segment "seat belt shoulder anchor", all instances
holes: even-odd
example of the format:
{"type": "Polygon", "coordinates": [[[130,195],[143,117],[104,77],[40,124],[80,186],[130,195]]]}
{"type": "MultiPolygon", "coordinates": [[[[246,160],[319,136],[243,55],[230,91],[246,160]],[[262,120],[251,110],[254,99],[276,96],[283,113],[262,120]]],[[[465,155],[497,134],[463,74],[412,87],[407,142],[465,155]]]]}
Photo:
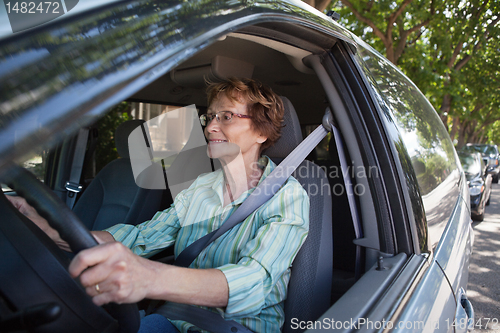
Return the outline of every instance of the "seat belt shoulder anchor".
{"type": "Polygon", "coordinates": [[[333,115],[329,107],[327,107],[324,115],[322,119],[322,124],[325,129],[329,132],[332,132],[332,126],[336,126],[335,121],[333,115]]]}

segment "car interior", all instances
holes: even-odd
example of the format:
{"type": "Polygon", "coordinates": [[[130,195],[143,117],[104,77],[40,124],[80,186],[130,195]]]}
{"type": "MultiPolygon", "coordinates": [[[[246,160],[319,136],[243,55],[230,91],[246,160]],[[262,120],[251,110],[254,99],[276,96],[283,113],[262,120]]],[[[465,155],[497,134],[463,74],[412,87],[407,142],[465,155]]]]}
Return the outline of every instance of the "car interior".
{"type": "MultiPolygon", "coordinates": [[[[278,164],[309,134],[322,123],[325,112],[330,109],[344,141],[336,143],[331,133],[312,151],[294,174],[311,197],[310,231],[306,242],[293,264],[288,298],[285,305],[286,319],[283,332],[291,332],[290,319],[316,320],[345,294],[365,272],[377,264],[377,258],[391,246],[379,240],[377,210],[370,181],[354,172],[342,173],[338,145],[343,148],[348,167],[354,169],[365,165],[361,148],[348,115],[348,107],[339,99],[340,95],[324,68],[318,71],[320,60],[339,40],[318,31],[301,26],[284,23],[260,23],[224,35],[127,99],[125,108],[115,108],[88,127],[88,138],[80,180],[84,188],[77,195],[73,210],[90,230],[101,230],[116,223],[138,224],[150,218],[156,211],[168,208],[172,203],[173,196],[169,189],[144,189],[136,186],[130,163],[127,140],[131,131],[149,120],[178,108],[194,104],[201,115],[207,109],[206,82],[232,77],[248,77],[256,79],[269,86],[283,98],[285,105],[285,123],[282,136],[276,145],[263,152],[278,164]],[[113,140],[119,157],[101,168],[96,168],[100,140],[113,140]],[[344,175],[355,185],[363,185],[364,191],[355,195],[355,209],[361,220],[353,218],[349,205],[344,175]],[[361,246],[355,240],[364,236],[375,246],[361,246]],[[104,122],[115,132],[110,135],[100,131],[104,122]]],[[[70,177],[78,136],[73,136],[44,153],[44,170],[39,177],[64,201],[68,193],[65,184],[70,177]]],[[[171,254],[166,251],[151,259],[162,260],[171,254]]]]}

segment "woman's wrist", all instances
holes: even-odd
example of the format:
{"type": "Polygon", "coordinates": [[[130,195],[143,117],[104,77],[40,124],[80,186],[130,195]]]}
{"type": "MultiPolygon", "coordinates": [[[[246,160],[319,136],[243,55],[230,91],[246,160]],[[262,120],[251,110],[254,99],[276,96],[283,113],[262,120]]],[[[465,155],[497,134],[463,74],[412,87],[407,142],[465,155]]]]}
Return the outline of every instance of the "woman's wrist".
{"type": "Polygon", "coordinates": [[[106,231],[91,231],[91,233],[98,243],[101,244],[115,241],[114,237],[108,232],[106,231]]]}

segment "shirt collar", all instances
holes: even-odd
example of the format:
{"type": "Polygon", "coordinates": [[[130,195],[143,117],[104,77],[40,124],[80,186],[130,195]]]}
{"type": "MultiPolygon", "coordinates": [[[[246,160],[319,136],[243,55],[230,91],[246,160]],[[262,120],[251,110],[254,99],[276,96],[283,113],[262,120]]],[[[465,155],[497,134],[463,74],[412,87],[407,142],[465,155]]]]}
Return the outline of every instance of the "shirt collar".
{"type": "MultiPolygon", "coordinates": [[[[218,173],[216,174],[214,182],[212,186],[212,190],[215,191],[220,200],[222,207],[223,203],[223,193],[224,179],[222,169],[220,169],[214,172],[218,173]]],[[[260,178],[257,186],[275,169],[276,165],[268,156],[264,155],[262,156],[266,161],[266,165],[260,178]]],[[[232,204],[235,205],[241,204],[254,190],[256,188],[254,187],[242,193],[232,204]]]]}

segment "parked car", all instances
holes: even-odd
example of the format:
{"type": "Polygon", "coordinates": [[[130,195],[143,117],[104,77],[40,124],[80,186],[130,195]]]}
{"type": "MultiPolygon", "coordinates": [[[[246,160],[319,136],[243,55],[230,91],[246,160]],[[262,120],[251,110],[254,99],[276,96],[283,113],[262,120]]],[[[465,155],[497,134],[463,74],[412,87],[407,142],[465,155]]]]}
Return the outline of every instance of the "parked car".
{"type": "Polygon", "coordinates": [[[471,213],[473,220],[481,221],[484,219],[485,207],[490,204],[492,185],[491,175],[493,168],[485,165],[480,153],[471,153],[459,151],[458,154],[464,170],[469,188],[470,195],[471,213]]]}
{"type": "Polygon", "coordinates": [[[487,166],[491,167],[491,171],[493,179],[493,183],[498,183],[499,178],[500,166],[500,154],[497,145],[491,144],[480,144],[468,143],[462,150],[470,152],[480,152],[487,166]]]}
{"type": "MultiPolygon", "coordinates": [[[[30,167],[57,196],[71,204],[76,197],[75,212],[84,219],[101,198],[94,194],[84,207],[77,208],[94,181],[96,165],[112,154],[99,152],[113,141],[112,129],[123,120],[143,119],[149,123],[150,150],[168,149],[169,141],[154,141],[158,133],[192,129],[183,114],[169,113],[176,108],[195,104],[200,114],[206,112],[205,81],[237,76],[257,78],[287,99],[286,149],[265,152],[278,162],[297,146],[302,135],[323,124],[325,112],[334,121],[324,121],[327,129],[333,124],[338,132],[328,134],[294,174],[310,195],[311,205],[310,235],[293,264],[282,332],[337,330],[341,332],[363,331],[463,332],[474,327],[473,308],[467,298],[468,272],[473,241],[468,185],[451,140],[438,115],[416,86],[395,66],[336,21],[300,1],[142,1],[118,2],[85,12],[0,40],[0,173],[6,194],[14,194],[9,187],[31,200],[39,210],[47,212],[61,234],[86,247],[89,234],[52,199],[43,188],[15,165],[30,167]],[[176,126],[163,128],[155,119],[161,114],[179,121],[176,126]],[[84,168],[75,183],[72,170],[84,168]]],[[[130,332],[137,326],[136,305],[113,306],[107,311],[95,306],[76,281],[66,273],[68,259],[51,241],[2,198],[0,202],[0,255],[0,327],[5,331],[64,332],[130,332]],[[13,320],[29,313],[38,320],[13,320]]],[[[115,218],[131,207],[111,200],[104,213],[115,218]]],[[[162,209],[168,201],[161,197],[155,209],[162,209]]],[[[125,182],[121,176],[110,183],[125,182]]],[[[167,182],[170,190],[177,184],[167,182]]]]}

